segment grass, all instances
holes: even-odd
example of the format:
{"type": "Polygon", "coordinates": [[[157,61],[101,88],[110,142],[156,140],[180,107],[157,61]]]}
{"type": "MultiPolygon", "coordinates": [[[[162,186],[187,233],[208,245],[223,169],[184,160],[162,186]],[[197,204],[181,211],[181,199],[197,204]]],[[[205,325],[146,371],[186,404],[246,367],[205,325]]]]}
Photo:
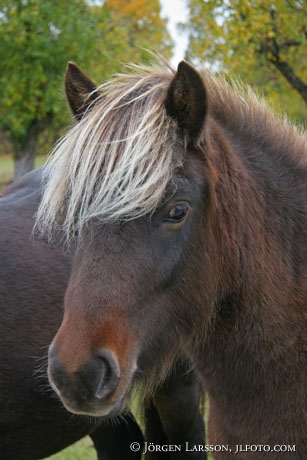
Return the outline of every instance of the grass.
{"type": "Polygon", "coordinates": [[[50,460],[97,460],[96,450],[93,445],[91,438],[87,436],[76,443],[56,454],[47,458],[50,460]]]}
{"type": "Polygon", "coordinates": [[[11,156],[6,155],[4,156],[0,156],[0,187],[3,187],[11,181],[13,176],[13,161],[11,156]]]}
{"type": "MultiPolygon", "coordinates": [[[[0,158],[0,191],[3,190],[9,185],[13,178],[14,169],[14,165],[12,156],[8,155],[1,155],[0,158]]],[[[38,167],[42,166],[46,160],[45,156],[41,156],[36,158],[35,162],[35,166],[38,167]]]]}

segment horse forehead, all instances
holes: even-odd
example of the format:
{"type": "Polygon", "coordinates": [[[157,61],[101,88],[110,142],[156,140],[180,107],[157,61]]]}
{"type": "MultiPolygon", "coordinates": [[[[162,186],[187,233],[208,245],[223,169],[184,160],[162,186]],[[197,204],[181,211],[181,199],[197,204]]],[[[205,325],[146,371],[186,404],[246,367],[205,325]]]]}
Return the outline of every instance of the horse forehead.
{"type": "Polygon", "coordinates": [[[193,185],[200,185],[204,183],[207,179],[206,169],[206,165],[204,156],[198,152],[193,152],[191,155],[188,151],[183,167],[175,171],[173,178],[173,180],[177,188],[187,192],[193,188],[193,185]]]}

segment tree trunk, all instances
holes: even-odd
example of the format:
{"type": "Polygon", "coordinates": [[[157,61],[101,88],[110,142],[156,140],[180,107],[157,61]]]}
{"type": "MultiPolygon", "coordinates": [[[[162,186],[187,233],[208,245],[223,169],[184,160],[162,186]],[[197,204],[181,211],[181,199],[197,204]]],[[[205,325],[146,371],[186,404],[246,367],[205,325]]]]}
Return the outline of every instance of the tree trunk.
{"type": "Polygon", "coordinates": [[[46,117],[42,120],[38,121],[34,121],[30,127],[27,134],[27,139],[19,145],[19,147],[15,149],[14,156],[14,181],[18,179],[28,172],[34,169],[35,165],[35,159],[37,155],[38,147],[38,139],[40,134],[47,128],[50,123],[52,119],[52,113],[48,113],[46,117]]]}
{"type": "Polygon", "coordinates": [[[291,67],[284,61],[282,61],[278,59],[270,59],[269,61],[278,69],[287,80],[292,87],[293,88],[300,94],[306,104],[307,104],[307,85],[296,75],[291,67]]]}
{"type": "Polygon", "coordinates": [[[18,179],[28,172],[34,169],[35,163],[35,159],[37,151],[36,149],[29,145],[24,145],[23,147],[17,150],[14,156],[14,181],[18,179]]]}

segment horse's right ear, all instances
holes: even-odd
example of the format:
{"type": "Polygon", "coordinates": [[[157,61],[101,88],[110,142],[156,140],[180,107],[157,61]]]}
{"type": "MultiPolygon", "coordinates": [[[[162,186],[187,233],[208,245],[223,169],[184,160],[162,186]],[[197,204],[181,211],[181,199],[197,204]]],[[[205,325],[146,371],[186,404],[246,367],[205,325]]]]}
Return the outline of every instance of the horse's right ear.
{"type": "Polygon", "coordinates": [[[68,62],[65,77],[65,90],[68,102],[72,112],[75,118],[79,121],[84,114],[88,106],[94,102],[98,98],[100,94],[94,82],[82,72],[80,68],[73,62],[68,62]]]}
{"type": "Polygon", "coordinates": [[[200,74],[190,65],[183,61],[178,64],[177,72],[174,77],[169,86],[165,102],[165,106],[168,113],[177,123],[182,134],[188,136],[188,141],[192,143],[196,143],[201,133],[205,120],[207,112],[207,94],[200,74]]]}

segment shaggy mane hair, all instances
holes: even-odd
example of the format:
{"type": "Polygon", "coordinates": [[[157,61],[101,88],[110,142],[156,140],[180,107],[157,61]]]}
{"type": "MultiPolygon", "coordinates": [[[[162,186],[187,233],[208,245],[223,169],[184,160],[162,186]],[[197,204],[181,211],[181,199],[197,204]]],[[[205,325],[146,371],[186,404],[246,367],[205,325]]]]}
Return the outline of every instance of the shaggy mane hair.
{"type": "MultiPolygon", "coordinates": [[[[36,226],[51,238],[55,228],[60,229],[67,241],[80,236],[85,226],[91,219],[96,218],[105,223],[131,220],[154,211],[161,202],[167,185],[172,179],[174,172],[184,164],[184,155],[179,153],[184,151],[184,139],[179,139],[176,123],[168,115],[164,106],[167,90],[175,72],[166,66],[160,67],[130,66],[131,74],[121,74],[98,88],[100,96],[89,108],[82,120],[70,129],[54,147],[49,163],[45,168],[44,178],[46,182],[42,201],[38,211],[36,226]]],[[[275,143],[274,151],[277,143],[282,151],[288,148],[284,144],[292,143],[290,152],[302,152],[306,144],[306,138],[295,127],[273,115],[266,105],[258,99],[250,89],[236,83],[229,85],[223,78],[214,76],[206,70],[203,75],[209,102],[209,116],[221,126],[258,142],[275,143]]],[[[301,155],[303,161],[306,166],[306,158],[301,155]]]]}

